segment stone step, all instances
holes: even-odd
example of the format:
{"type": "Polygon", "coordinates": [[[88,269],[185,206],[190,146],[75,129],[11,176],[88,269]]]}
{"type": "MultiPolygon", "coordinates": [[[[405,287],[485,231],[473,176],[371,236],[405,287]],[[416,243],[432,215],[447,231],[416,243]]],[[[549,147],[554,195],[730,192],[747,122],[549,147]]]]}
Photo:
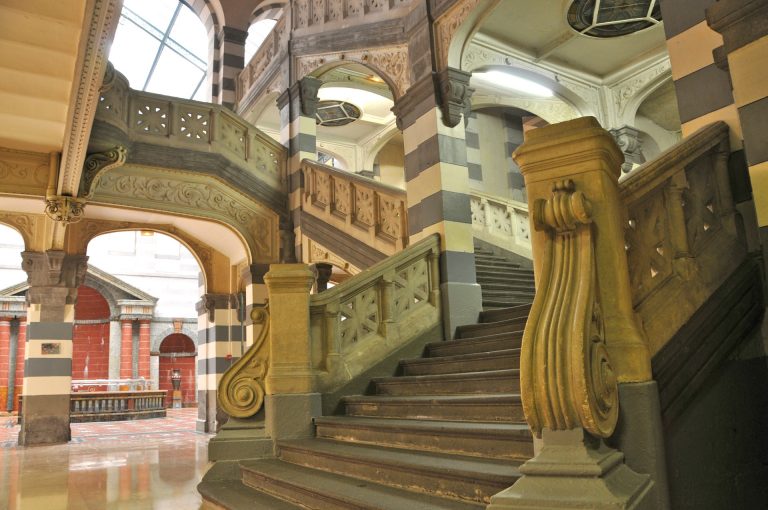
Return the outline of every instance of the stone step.
{"type": "Polygon", "coordinates": [[[201,495],[204,502],[201,508],[207,510],[217,510],[221,509],[234,510],[240,509],[259,510],[300,510],[305,507],[297,506],[284,500],[276,498],[264,493],[257,491],[238,480],[216,480],[214,481],[205,481],[198,484],[197,489],[201,495]]]}
{"type": "Polygon", "coordinates": [[[490,352],[485,352],[438,357],[408,359],[400,361],[400,367],[403,374],[409,376],[443,374],[452,374],[466,372],[475,372],[492,370],[513,369],[519,369],[520,349],[506,349],[490,352]]]}
{"type": "Polygon", "coordinates": [[[375,393],[379,395],[403,396],[408,395],[440,395],[513,393],[520,391],[519,370],[515,369],[503,369],[487,371],[446,374],[385,377],[372,379],[375,393]]]}
{"type": "Polygon", "coordinates": [[[501,291],[509,293],[535,294],[535,287],[532,283],[520,282],[506,282],[504,283],[492,282],[490,283],[480,283],[483,292],[494,291],[501,291]]]}
{"type": "Polygon", "coordinates": [[[523,330],[526,322],[526,318],[521,317],[512,319],[495,322],[472,324],[460,326],[456,328],[456,339],[462,339],[471,338],[500,333],[513,333],[523,330]]]}
{"type": "Polygon", "coordinates": [[[525,285],[530,285],[535,287],[535,281],[533,276],[521,275],[513,274],[509,275],[502,272],[491,275],[487,274],[480,275],[476,275],[477,282],[481,284],[502,284],[525,285]]]}
{"type": "Polygon", "coordinates": [[[521,324],[519,331],[511,333],[507,332],[487,335],[480,335],[470,338],[429,343],[426,348],[429,357],[436,357],[451,356],[463,354],[484,353],[509,349],[515,349],[520,348],[523,332],[521,324]]]}
{"type": "Polygon", "coordinates": [[[312,468],[426,494],[482,503],[488,503],[491,496],[513,484],[519,477],[518,464],[510,460],[479,459],[470,457],[430,453],[366,445],[359,445],[320,439],[278,441],[279,459],[312,468]]]}
{"type": "Polygon", "coordinates": [[[531,270],[520,269],[518,265],[502,260],[500,261],[476,261],[475,266],[476,271],[487,272],[502,272],[516,274],[524,274],[531,270]]]}
{"type": "Polygon", "coordinates": [[[412,419],[459,421],[526,423],[519,394],[495,394],[493,395],[448,395],[438,396],[434,395],[422,396],[386,396],[372,395],[343,397],[342,402],[345,408],[345,414],[349,416],[412,419]]]}
{"type": "Polygon", "coordinates": [[[525,304],[516,306],[488,311],[481,312],[480,317],[480,322],[483,323],[495,322],[513,319],[526,318],[526,321],[530,312],[531,304],[525,304]]]}
{"type": "Polygon", "coordinates": [[[533,300],[529,298],[513,299],[483,298],[482,303],[483,309],[489,311],[495,311],[523,305],[530,305],[533,300]]]}
{"type": "Polygon", "coordinates": [[[475,502],[465,502],[421,494],[375,483],[363,482],[359,479],[319,470],[275,459],[266,459],[241,462],[243,481],[249,486],[295,503],[305,509],[340,510],[391,510],[412,509],[435,510],[481,510],[483,506],[475,502]]]}
{"type": "Polygon", "coordinates": [[[476,275],[479,277],[499,277],[518,276],[522,278],[533,278],[533,271],[529,269],[517,268],[512,268],[502,271],[497,266],[487,267],[478,267],[476,263],[476,275]]]}
{"type": "Polygon", "coordinates": [[[359,418],[343,416],[316,417],[315,422],[318,437],[350,442],[447,453],[488,458],[506,458],[524,461],[533,456],[533,442],[531,432],[526,424],[453,422],[446,421],[411,420],[368,418],[359,418]]]}

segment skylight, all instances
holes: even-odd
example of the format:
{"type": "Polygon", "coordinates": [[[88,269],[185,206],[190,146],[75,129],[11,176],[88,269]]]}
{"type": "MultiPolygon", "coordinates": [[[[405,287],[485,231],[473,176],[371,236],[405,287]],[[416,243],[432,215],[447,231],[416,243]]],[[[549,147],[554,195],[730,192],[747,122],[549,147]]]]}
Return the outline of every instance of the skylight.
{"type": "Polygon", "coordinates": [[[116,69],[126,76],[132,88],[177,97],[205,101],[209,100],[209,92],[205,85],[208,55],[208,39],[204,25],[187,5],[177,0],[125,0],[114,41],[109,56],[116,69]]]}

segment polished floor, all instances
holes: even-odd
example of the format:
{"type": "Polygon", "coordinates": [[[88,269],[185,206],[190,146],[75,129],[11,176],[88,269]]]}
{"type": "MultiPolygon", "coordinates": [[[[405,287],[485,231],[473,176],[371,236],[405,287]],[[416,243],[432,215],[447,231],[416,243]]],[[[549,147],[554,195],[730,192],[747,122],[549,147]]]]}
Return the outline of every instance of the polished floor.
{"type": "Polygon", "coordinates": [[[0,510],[197,510],[202,502],[195,488],[206,468],[207,442],[213,436],[195,432],[196,409],[169,410],[167,418],[125,422],[72,424],[72,442],[66,445],[31,447],[24,448],[16,445],[18,427],[9,417],[0,420],[0,510]]]}

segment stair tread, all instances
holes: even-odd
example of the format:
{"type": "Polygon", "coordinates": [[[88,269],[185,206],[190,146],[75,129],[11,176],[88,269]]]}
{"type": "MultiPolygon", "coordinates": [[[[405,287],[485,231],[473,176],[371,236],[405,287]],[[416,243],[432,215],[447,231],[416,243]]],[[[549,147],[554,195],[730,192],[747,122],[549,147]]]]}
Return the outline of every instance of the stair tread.
{"type": "Polygon", "coordinates": [[[521,401],[519,393],[497,393],[495,394],[478,394],[446,395],[411,395],[403,396],[381,395],[350,395],[341,398],[346,402],[361,402],[372,401],[397,403],[398,402],[432,402],[444,404],[457,403],[493,402],[502,403],[517,403],[521,401]]]}
{"type": "Polygon", "coordinates": [[[485,507],[480,504],[443,498],[422,494],[332,473],[294,464],[276,459],[266,459],[241,463],[242,468],[249,471],[261,473],[265,476],[295,490],[310,491],[323,495],[323,499],[326,504],[336,501],[346,503],[348,508],[356,508],[368,510],[393,510],[410,509],[433,510],[477,510],[485,507]]]}
{"type": "Polygon", "coordinates": [[[324,416],[315,418],[315,424],[335,424],[350,427],[360,427],[397,430],[397,431],[410,430],[431,431],[438,433],[460,434],[465,435],[473,434],[485,436],[489,434],[498,435],[532,437],[528,424],[503,423],[495,422],[469,422],[414,419],[379,418],[342,416],[324,416]]]}
{"type": "Polygon", "coordinates": [[[485,335],[479,335],[474,337],[464,338],[457,338],[453,340],[427,343],[427,349],[438,349],[442,347],[456,347],[474,344],[480,344],[490,342],[496,342],[500,340],[508,340],[511,342],[522,338],[523,330],[522,328],[517,331],[496,333],[485,335]]]}
{"type": "Polygon", "coordinates": [[[372,381],[376,383],[384,383],[397,382],[414,383],[447,380],[467,380],[481,378],[493,378],[506,376],[511,377],[515,377],[519,376],[519,369],[500,369],[498,370],[476,371],[445,374],[411,375],[407,375],[373,378],[372,381]]]}
{"type": "Polygon", "coordinates": [[[307,451],[319,455],[341,458],[378,466],[388,466],[404,470],[415,469],[440,472],[444,476],[452,476],[466,478],[478,477],[487,480],[500,480],[519,477],[518,463],[510,460],[482,459],[474,457],[411,450],[362,444],[350,444],[335,440],[311,438],[305,439],[278,441],[278,449],[290,449],[307,451]]]}
{"type": "MultiPolygon", "coordinates": [[[[405,359],[401,360],[402,364],[416,365],[455,362],[477,360],[493,358],[500,356],[512,356],[519,355],[520,348],[511,348],[509,349],[503,349],[473,353],[444,356],[425,357],[405,359]]],[[[474,338],[470,340],[476,340],[474,338]]],[[[454,341],[460,341],[460,339],[454,341]]]]}
{"type": "Polygon", "coordinates": [[[239,480],[217,480],[198,484],[197,489],[205,500],[225,508],[247,508],[251,510],[300,510],[305,507],[298,506],[247,486],[239,480]]]}

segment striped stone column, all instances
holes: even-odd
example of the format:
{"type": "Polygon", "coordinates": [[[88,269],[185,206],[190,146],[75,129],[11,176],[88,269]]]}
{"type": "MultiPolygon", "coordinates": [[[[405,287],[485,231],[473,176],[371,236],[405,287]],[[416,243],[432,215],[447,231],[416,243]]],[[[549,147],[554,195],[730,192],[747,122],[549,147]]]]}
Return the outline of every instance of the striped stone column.
{"type": "MultiPolygon", "coordinates": [[[[281,132],[281,142],[288,148],[289,154],[288,167],[289,199],[290,218],[293,224],[282,230],[289,238],[293,234],[293,243],[295,250],[293,254],[285,254],[282,258],[287,261],[300,260],[302,252],[301,245],[301,191],[303,176],[301,169],[301,163],[302,159],[316,160],[316,116],[317,94],[322,82],[314,77],[305,77],[294,84],[281,94],[277,101],[280,114],[281,132]]],[[[282,239],[283,244],[290,243],[290,239],[282,239]]]]}
{"type": "Polygon", "coordinates": [[[433,233],[441,234],[441,252],[440,261],[444,324],[446,337],[453,338],[456,326],[476,322],[482,306],[480,288],[476,281],[465,129],[462,117],[467,110],[471,91],[468,86],[470,74],[450,69],[434,77],[427,76],[412,86],[403,97],[398,100],[394,108],[399,126],[403,133],[405,152],[405,174],[408,210],[409,236],[411,244],[433,233]]]}
{"type": "Polygon", "coordinates": [[[77,289],[84,280],[87,268],[87,257],[83,255],[72,255],[53,250],[45,252],[22,252],[22,267],[28,275],[29,288],[27,292],[27,330],[24,367],[22,420],[19,441],[20,445],[46,444],[68,442],[71,437],[69,421],[72,360],[72,337],[77,289]]]}
{"type": "Polygon", "coordinates": [[[764,0],[720,0],[707,9],[707,24],[723,37],[723,47],[715,50],[715,54],[727,59],[727,68],[730,75],[735,103],[740,121],[744,142],[744,147],[754,199],[758,225],[763,246],[765,251],[768,237],[768,4],[764,0]]]}
{"type": "Polygon", "coordinates": [[[241,276],[245,290],[245,298],[244,303],[245,307],[241,315],[245,328],[245,340],[246,348],[253,344],[254,340],[260,332],[262,326],[254,326],[251,314],[253,307],[262,305],[266,302],[268,295],[267,287],[264,281],[264,276],[269,270],[269,264],[252,264],[246,268],[241,276]]]}
{"type": "Polygon", "coordinates": [[[219,381],[224,373],[242,354],[241,349],[242,334],[237,315],[236,305],[232,306],[236,301],[231,294],[215,294],[209,293],[203,295],[197,305],[198,317],[197,381],[198,403],[198,413],[197,430],[203,432],[213,432],[224,418],[218,408],[216,394],[219,381]]]}
{"type": "Polygon", "coordinates": [[[217,34],[214,45],[214,60],[215,74],[218,80],[216,90],[218,94],[217,102],[233,109],[236,101],[236,83],[238,75],[244,67],[244,57],[245,41],[249,32],[226,26],[217,34]]]}

